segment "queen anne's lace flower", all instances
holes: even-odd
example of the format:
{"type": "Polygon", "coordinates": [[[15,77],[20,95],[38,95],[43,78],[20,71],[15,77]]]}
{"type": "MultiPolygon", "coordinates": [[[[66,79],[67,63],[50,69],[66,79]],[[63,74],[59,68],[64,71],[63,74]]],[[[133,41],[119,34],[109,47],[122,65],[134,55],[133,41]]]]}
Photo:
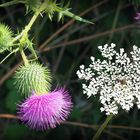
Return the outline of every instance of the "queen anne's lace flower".
{"type": "Polygon", "coordinates": [[[105,111],[107,115],[114,114],[114,115],[118,113],[118,109],[121,108],[127,111],[128,111],[136,104],[139,109],[140,107],[140,50],[137,46],[133,46],[133,51],[129,53],[131,54],[131,58],[128,57],[123,48],[121,48],[119,53],[114,50],[115,46],[116,45],[112,43],[110,46],[106,44],[106,45],[98,47],[101,53],[104,58],[104,60],[102,61],[98,59],[96,61],[94,57],[91,57],[91,61],[92,61],[88,68],[87,68],[83,65],[80,66],[80,70],[77,71],[77,74],[80,79],[85,79],[85,83],[82,84],[83,89],[83,93],[88,95],[89,96],[99,94],[100,96],[99,98],[103,107],[100,108],[101,112],[105,111]]]}

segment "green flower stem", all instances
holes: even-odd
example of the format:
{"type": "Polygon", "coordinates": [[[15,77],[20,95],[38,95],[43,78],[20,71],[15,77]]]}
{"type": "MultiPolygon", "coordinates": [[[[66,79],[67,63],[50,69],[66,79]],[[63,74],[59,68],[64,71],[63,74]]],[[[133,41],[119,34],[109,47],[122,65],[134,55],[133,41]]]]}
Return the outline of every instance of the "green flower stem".
{"type": "Polygon", "coordinates": [[[98,130],[94,136],[92,140],[98,140],[99,137],[103,131],[107,126],[110,120],[112,119],[113,115],[112,113],[111,115],[107,116],[106,120],[105,121],[98,130]]]}
{"type": "Polygon", "coordinates": [[[29,23],[25,28],[23,31],[23,34],[22,39],[25,35],[26,37],[34,22],[35,22],[41,11],[40,9],[36,12],[35,13],[31,19],[29,23]]]}
{"type": "Polygon", "coordinates": [[[28,25],[25,26],[24,30],[21,33],[12,40],[12,43],[20,39],[20,40],[26,36],[26,37],[33,24],[34,23],[39,15],[45,9],[45,6],[44,7],[45,3],[43,3],[40,7],[34,14],[29,23],[28,23],[28,25]],[[21,38],[21,39],[20,38],[21,38]]]}
{"type": "Polygon", "coordinates": [[[21,55],[25,65],[28,65],[29,63],[27,58],[23,50],[23,49],[19,52],[21,52],[21,55]]]}
{"type": "Polygon", "coordinates": [[[1,61],[0,60],[0,64],[1,64],[9,57],[14,53],[15,53],[20,50],[18,49],[20,48],[18,48],[14,50],[10,53],[1,61]]]}
{"type": "Polygon", "coordinates": [[[0,4],[0,7],[5,7],[13,5],[19,3],[26,3],[24,1],[14,0],[13,1],[7,2],[3,4],[0,4]]]}
{"type": "MultiPolygon", "coordinates": [[[[27,37],[28,39],[28,33],[30,30],[32,26],[41,12],[45,9],[44,3],[45,4],[44,2],[37,11],[36,11],[28,24],[29,25],[26,25],[23,31],[17,36],[12,40],[12,45],[15,41],[19,40],[20,44],[21,44],[20,49],[21,55],[25,64],[28,64],[29,63],[27,58],[23,50],[24,42],[26,39],[27,37]],[[23,43],[23,47],[22,45],[23,43]]],[[[35,48],[32,48],[33,55],[34,55],[36,59],[37,57],[36,53],[34,49],[35,48]]]]}
{"type": "Polygon", "coordinates": [[[34,22],[34,23],[38,16],[39,16],[39,14],[40,14],[41,10],[39,9],[37,12],[36,11],[32,18],[31,18],[30,22],[28,23],[28,25],[25,26],[25,29],[17,36],[12,40],[12,43],[16,41],[19,40],[19,39],[22,40],[25,36],[27,36],[27,35],[30,29],[30,30],[34,22]],[[20,38],[21,38],[21,39],[20,38]]]}

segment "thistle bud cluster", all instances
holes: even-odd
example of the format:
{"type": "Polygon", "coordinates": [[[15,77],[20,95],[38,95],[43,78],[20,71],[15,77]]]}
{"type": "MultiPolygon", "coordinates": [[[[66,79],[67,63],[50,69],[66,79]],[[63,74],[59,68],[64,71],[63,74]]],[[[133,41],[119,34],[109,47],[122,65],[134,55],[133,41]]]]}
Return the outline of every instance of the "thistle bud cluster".
{"type": "Polygon", "coordinates": [[[65,120],[68,116],[72,107],[71,97],[70,96],[68,92],[65,88],[57,88],[53,91],[49,91],[51,90],[51,86],[52,78],[50,70],[48,68],[44,67],[38,63],[33,62],[35,63],[31,63],[24,65],[23,65],[16,71],[15,76],[15,86],[18,88],[19,92],[27,96],[26,100],[23,103],[18,105],[18,114],[21,120],[25,123],[31,128],[38,130],[43,130],[56,127],[57,124],[59,124],[65,120]]]}
{"type": "Polygon", "coordinates": [[[57,124],[59,124],[65,120],[68,116],[71,110],[72,106],[72,104],[71,97],[66,89],[61,87],[59,88],[55,88],[52,92],[51,90],[52,80],[52,76],[50,70],[46,67],[42,66],[39,62],[35,61],[30,62],[23,51],[25,47],[32,51],[32,54],[35,54],[32,43],[31,42],[28,38],[28,34],[23,34],[24,32],[26,33],[29,29],[27,28],[17,37],[14,38],[13,32],[11,31],[9,27],[1,23],[0,26],[0,53],[2,53],[6,51],[10,51],[11,53],[10,54],[19,50],[23,59],[24,63],[25,64],[21,65],[15,73],[14,80],[15,78],[15,86],[19,92],[20,93],[26,97],[25,101],[22,103],[18,105],[18,115],[21,121],[26,124],[30,127],[34,129],[41,130],[43,130],[56,127],[57,124]],[[11,48],[16,44],[12,42],[17,43],[16,49],[11,48]],[[15,38],[17,39],[15,42],[15,38]]]}

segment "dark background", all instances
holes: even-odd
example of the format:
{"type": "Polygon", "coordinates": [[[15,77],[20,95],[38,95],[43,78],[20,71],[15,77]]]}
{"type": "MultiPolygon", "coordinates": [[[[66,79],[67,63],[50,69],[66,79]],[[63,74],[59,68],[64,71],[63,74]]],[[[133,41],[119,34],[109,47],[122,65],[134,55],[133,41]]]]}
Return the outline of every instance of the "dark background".
{"type": "MultiPolygon", "coordinates": [[[[90,61],[90,56],[101,58],[97,48],[100,45],[113,42],[117,44],[117,49],[123,47],[129,53],[133,45],[140,46],[140,34],[139,21],[135,21],[134,17],[139,9],[139,5],[133,4],[129,1],[125,0],[110,0],[106,1],[100,0],[71,0],[71,11],[77,15],[84,11],[89,10],[83,17],[95,23],[94,25],[83,23],[76,21],[66,26],[66,24],[72,19],[65,17],[63,22],[57,22],[57,18],[55,16],[52,22],[48,19],[47,15],[40,16],[33,26],[30,32],[30,38],[32,38],[39,57],[40,55],[39,61],[45,65],[49,66],[53,74],[53,87],[65,85],[71,94],[74,105],[73,110],[66,123],[58,126],[54,129],[48,130],[44,132],[37,132],[28,128],[17,119],[5,118],[0,118],[0,140],[52,140],[91,140],[98,128],[93,126],[102,124],[106,117],[105,114],[100,112],[100,107],[101,105],[97,97],[93,97],[88,98],[82,92],[81,82],[76,75],[76,72],[81,64],[89,65],[90,61]],[[64,27],[65,26],[64,30],[48,41],[48,39],[54,35],[58,31],[64,27]],[[43,49],[39,49],[44,42],[49,42],[44,45],[43,49]]],[[[14,80],[13,75],[21,60],[20,54],[13,55],[2,64],[0,66],[0,114],[12,114],[16,115],[16,106],[22,99],[20,93],[18,93],[13,84],[14,80]]],[[[106,129],[100,138],[100,140],[140,140],[140,111],[135,107],[128,113],[120,110],[118,115],[113,117],[115,118],[110,122],[111,128],[106,129]]],[[[31,19],[32,13],[26,14],[26,10],[25,5],[19,4],[4,8],[0,8],[0,22],[4,23],[10,26],[15,33],[20,32],[29,21],[31,19]]],[[[8,52],[0,55],[0,61],[8,54],[8,52]]],[[[7,1],[0,0],[0,4],[7,1]]]]}

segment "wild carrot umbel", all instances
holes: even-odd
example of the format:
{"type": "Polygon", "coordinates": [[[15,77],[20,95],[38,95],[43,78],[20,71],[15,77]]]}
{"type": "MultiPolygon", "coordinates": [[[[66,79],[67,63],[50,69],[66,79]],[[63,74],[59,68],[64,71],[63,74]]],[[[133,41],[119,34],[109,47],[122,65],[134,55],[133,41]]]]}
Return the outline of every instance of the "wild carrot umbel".
{"type": "Polygon", "coordinates": [[[105,111],[106,115],[114,114],[114,115],[118,114],[119,107],[120,108],[121,108],[127,111],[128,111],[136,104],[139,109],[140,107],[140,75],[140,50],[137,46],[133,46],[133,51],[129,53],[131,54],[131,58],[128,57],[123,48],[120,49],[120,52],[116,52],[115,47],[116,45],[112,43],[110,47],[108,44],[107,44],[103,46],[98,46],[99,50],[104,58],[104,60],[102,61],[98,59],[97,60],[93,57],[91,57],[91,63],[87,69],[84,65],[80,65],[80,70],[77,71],[77,74],[80,79],[84,79],[85,81],[82,85],[84,94],[87,94],[88,97],[99,94],[99,99],[102,105],[101,109],[100,107],[101,112],[105,111]]]}

